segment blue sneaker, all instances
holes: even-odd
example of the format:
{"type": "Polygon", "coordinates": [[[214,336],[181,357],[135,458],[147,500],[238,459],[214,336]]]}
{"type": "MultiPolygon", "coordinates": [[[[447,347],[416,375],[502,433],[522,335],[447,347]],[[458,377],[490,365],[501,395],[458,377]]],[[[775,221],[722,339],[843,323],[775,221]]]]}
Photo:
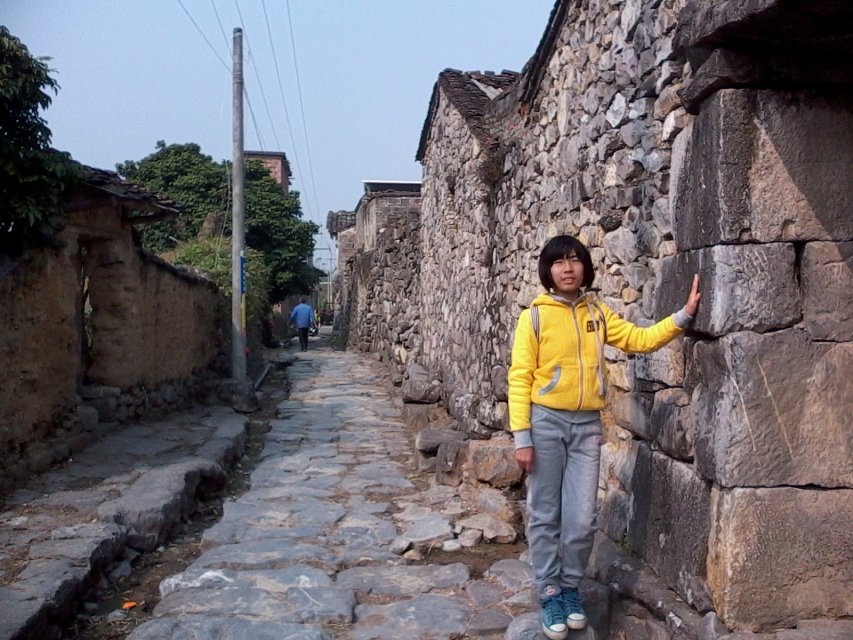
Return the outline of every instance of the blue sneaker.
{"type": "Polygon", "coordinates": [[[563,589],[561,597],[566,616],[566,624],[569,629],[578,630],[585,628],[587,621],[587,616],[582,606],[581,599],[577,589],[563,589]]]}
{"type": "Polygon", "coordinates": [[[545,636],[551,640],[564,640],[567,636],[568,631],[566,624],[567,618],[561,595],[559,593],[540,602],[541,611],[542,629],[545,636]]]}

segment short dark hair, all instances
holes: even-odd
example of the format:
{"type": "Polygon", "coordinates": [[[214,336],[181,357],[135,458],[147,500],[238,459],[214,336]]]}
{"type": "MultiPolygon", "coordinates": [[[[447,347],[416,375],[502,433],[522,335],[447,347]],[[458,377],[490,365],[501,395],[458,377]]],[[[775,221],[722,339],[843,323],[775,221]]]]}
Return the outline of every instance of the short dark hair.
{"type": "Polygon", "coordinates": [[[584,268],[584,275],[581,286],[587,288],[592,286],[595,276],[591,255],[587,248],[578,240],[572,236],[566,235],[560,235],[550,239],[543,249],[539,256],[538,265],[539,278],[544,288],[549,291],[555,289],[555,285],[551,276],[551,266],[558,260],[575,254],[581,261],[584,268]]]}

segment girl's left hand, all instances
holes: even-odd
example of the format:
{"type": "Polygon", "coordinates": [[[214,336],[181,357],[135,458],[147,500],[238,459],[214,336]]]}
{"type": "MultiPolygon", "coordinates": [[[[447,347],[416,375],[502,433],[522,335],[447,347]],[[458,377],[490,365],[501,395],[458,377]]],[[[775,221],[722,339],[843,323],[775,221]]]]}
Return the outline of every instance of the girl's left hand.
{"type": "Polygon", "coordinates": [[[693,280],[691,289],[685,308],[686,312],[692,317],[695,317],[701,296],[699,292],[699,275],[695,273],[693,280]]]}

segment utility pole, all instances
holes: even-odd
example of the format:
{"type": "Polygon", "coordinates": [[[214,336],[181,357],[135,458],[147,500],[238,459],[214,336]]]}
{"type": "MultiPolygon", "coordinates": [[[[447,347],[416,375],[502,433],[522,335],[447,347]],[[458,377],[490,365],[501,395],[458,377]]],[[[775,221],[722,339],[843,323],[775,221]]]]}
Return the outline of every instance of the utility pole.
{"type": "Polygon", "coordinates": [[[233,104],[232,137],[233,141],[232,170],[233,199],[232,210],[232,378],[241,383],[245,382],[247,374],[246,353],[246,290],[244,240],[245,201],[244,197],[244,142],[243,97],[244,86],[243,69],[243,36],[241,28],[235,28],[233,32],[233,104]]]}

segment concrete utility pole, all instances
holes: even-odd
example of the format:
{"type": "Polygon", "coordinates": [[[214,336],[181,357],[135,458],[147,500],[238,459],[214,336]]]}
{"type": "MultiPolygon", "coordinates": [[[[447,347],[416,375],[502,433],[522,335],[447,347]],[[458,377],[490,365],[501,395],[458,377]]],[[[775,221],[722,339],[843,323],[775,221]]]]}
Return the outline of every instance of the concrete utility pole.
{"type": "Polygon", "coordinates": [[[244,89],[242,31],[239,27],[233,30],[233,118],[232,191],[233,195],[232,212],[232,378],[242,383],[247,377],[246,351],[246,290],[244,240],[245,201],[244,196],[244,144],[243,93],[244,89]]]}

